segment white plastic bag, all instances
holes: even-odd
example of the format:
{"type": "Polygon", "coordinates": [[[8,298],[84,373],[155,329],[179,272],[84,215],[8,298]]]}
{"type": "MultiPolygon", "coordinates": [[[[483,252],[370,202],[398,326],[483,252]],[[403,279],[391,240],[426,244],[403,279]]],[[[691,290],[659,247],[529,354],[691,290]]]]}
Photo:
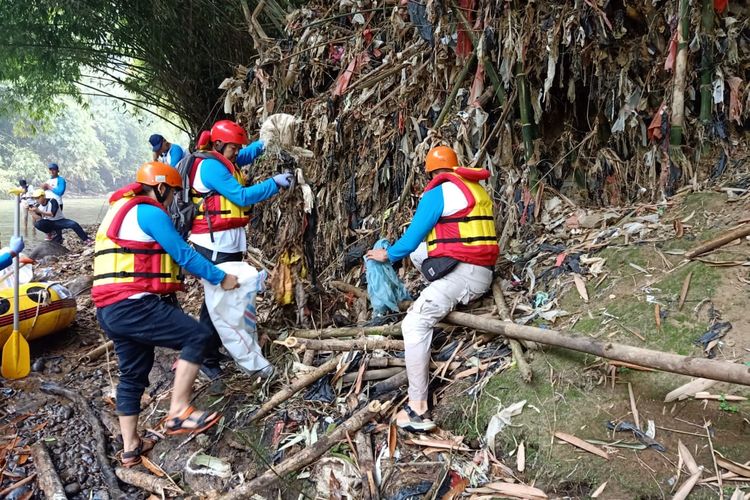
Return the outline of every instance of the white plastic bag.
{"type": "Polygon", "coordinates": [[[265,271],[258,272],[255,268],[244,262],[229,262],[216,265],[227,273],[237,276],[240,287],[234,290],[226,291],[222,289],[220,285],[215,285],[203,280],[206,305],[213,323],[221,339],[224,346],[235,361],[243,370],[249,373],[253,373],[263,369],[270,365],[263,355],[257,339],[256,294],[264,290],[264,285],[267,275],[265,271]]]}

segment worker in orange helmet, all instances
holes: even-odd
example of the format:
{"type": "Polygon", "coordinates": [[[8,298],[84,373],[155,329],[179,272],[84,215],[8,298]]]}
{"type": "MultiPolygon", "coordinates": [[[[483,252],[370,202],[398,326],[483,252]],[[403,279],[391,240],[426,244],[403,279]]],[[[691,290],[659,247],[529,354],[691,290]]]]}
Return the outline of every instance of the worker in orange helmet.
{"type": "MultiPolygon", "coordinates": [[[[291,185],[292,174],[288,172],[278,174],[266,180],[247,187],[239,167],[252,164],[264,151],[266,145],[262,139],[249,143],[248,134],[242,126],[230,120],[222,120],[215,123],[210,130],[210,158],[197,158],[189,171],[191,191],[194,203],[200,208],[193,221],[189,239],[196,251],[216,264],[243,260],[247,247],[245,228],[249,222],[249,207],[270,198],[291,185]]],[[[213,332],[201,371],[211,380],[219,379],[222,373],[219,349],[223,343],[212,322],[205,301],[200,310],[200,321],[213,332]]],[[[265,378],[270,377],[274,372],[272,364],[259,354],[253,364],[258,367],[258,376],[265,378]]]]}
{"type": "Polygon", "coordinates": [[[192,387],[198,373],[211,332],[200,323],[183,312],[177,303],[175,293],[183,288],[182,268],[226,290],[238,288],[237,277],[220,270],[188,245],[175,229],[165,207],[171,204],[175,191],[182,188],[181,177],[175,168],[160,162],[150,162],[141,166],[136,174],[136,182],[116,191],[109,199],[110,207],[96,235],[92,297],[97,309],[97,320],[113,342],[120,370],[116,404],[124,445],[121,461],[127,468],[141,463],[142,458],[155,444],[154,440],[138,437],[137,426],[141,400],[154,360],[154,348],[158,346],[180,350],[180,358],[177,363],[170,407],[166,420],[166,434],[200,433],[215,425],[221,417],[217,412],[199,411],[191,406],[192,387]]]}
{"type": "Polygon", "coordinates": [[[489,170],[461,167],[455,151],[445,146],[438,146],[428,151],[425,164],[430,180],[419,203],[412,221],[403,236],[394,244],[386,249],[374,249],[367,252],[366,257],[381,262],[397,262],[409,255],[416,266],[430,283],[409,309],[402,323],[402,332],[404,340],[409,401],[395,418],[399,427],[412,432],[429,432],[435,428],[428,407],[428,377],[433,327],[459,303],[467,303],[483,295],[490,288],[495,264],[500,252],[496,236],[492,200],[480,181],[490,178],[489,170]]]}

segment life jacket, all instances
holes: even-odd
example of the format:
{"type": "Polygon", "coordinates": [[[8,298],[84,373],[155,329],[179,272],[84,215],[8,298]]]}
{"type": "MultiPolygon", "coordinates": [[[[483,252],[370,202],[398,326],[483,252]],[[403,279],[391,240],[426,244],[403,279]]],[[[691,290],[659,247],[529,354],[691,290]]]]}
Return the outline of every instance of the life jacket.
{"type": "Polygon", "coordinates": [[[143,242],[118,238],[125,217],[131,209],[141,204],[149,204],[164,210],[162,206],[147,196],[139,196],[140,185],[136,184],[117,192],[110,198],[111,206],[96,234],[94,260],[94,271],[92,293],[92,298],[96,307],[102,307],[118,302],[138,293],[170,294],[183,289],[180,267],[166,251],[155,241],[143,242]]]}
{"type": "Polygon", "coordinates": [[[441,217],[426,238],[428,257],[450,257],[459,261],[480,266],[494,266],[499,255],[499,248],[496,235],[493,213],[493,203],[487,192],[477,181],[489,178],[490,174],[488,170],[463,167],[458,167],[452,172],[439,174],[424,188],[426,192],[446,182],[451,182],[459,188],[468,202],[468,207],[448,217],[441,217]]]}
{"type": "MultiPolygon", "coordinates": [[[[216,191],[205,193],[200,193],[191,187],[191,198],[198,208],[194,218],[191,232],[196,233],[210,233],[244,227],[249,223],[250,213],[248,209],[238,206],[216,191]]],[[[240,170],[222,155],[214,153],[213,157],[224,165],[240,185],[244,185],[244,179],[240,170]]],[[[198,166],[203,162],[203,158],[196,158],[190,172],[190,185],[194,186],[195,177],[198,171],[198,166]]]]}

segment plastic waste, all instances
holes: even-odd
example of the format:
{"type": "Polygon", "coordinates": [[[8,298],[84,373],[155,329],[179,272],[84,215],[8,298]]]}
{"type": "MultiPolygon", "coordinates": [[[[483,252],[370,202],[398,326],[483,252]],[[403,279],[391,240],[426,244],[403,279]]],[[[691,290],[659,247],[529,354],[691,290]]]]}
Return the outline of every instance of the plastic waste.
{"type": "MultiPolygon", "coordinates": [[[[368,293],[373,309],[373,316],[381,316],[390,312],[399,312],[398,303],[405,300],[411,300],[411,297],[390,263],[383,263],[370,259],[365,259],[366,269],[366,275],[368,287],[368,293]]],[[[390,245],[387,240],[381,239],[376,242],[372,249],[387,249],[390,245]]]]}
{"type": "Polygon", "coordinates": [[[486,444],[495,454],[495,439],[497,434],[501,432],[506,427],[510,425],[512,417],[520,414],[526,404],[527,400],[523,400],[506,407],[500,407],[495,415],[492,416],[488,425],[485,436],[486,444]]]}
{"type": "Polygon", "coordinates": [[[665,452],[667,450],[663,445],[656,441],[645,432],[644,432],[632,422],[627,421],[623,421],[616,424],[610,421],[606,423],[607,428],[616,432],[622,432],[631,431],[636,438],[642,443],[647,446],[661,452],[665,452]]]}
{"type": "Polygon", "coordinates": [[[203,280],[206,304],[212,321],[226,349],[240,368],[251,374],[270,366],[270,362],[263,356],[257,337],[257,319],[256,300],[257,294],[264,291],[267,275],[265,271],[258,272],[255,268],[244,262],[228,262],[216,265],[224,271],[237,276],[240,287],[234,290],[226,291],[219,285],[215,285],[203,280]]]}

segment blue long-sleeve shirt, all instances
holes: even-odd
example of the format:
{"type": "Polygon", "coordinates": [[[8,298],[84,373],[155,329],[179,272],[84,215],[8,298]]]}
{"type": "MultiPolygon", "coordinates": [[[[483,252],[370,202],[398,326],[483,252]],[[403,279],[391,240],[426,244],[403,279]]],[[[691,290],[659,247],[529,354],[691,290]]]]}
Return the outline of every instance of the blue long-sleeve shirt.
{"type": "Polygon", "coordinates": [[[57,185],[53,188],[51,190],[54,194],[60,197],[62,197],[65,192],[66,188],[66,182],[64,178],[58,175],[57,180],[57,185]]]}
{"type": "Polygon", "coordinates": [[[137,221],[143,232],[147,234],[162,246],[167,253],[182,267],[191,273],[208,281],[215,285],[221,283],[227,273],[218,268],[188,245],[175,230],[171,220],[165,212],[157,207],[141,203],[137,208],[137,221]]]}
{"type": "Polygon", "coordinates": [[[390,261],[395,263],[412,253],[425,239],[429,233],[435,226],[442,215],[444,208],[443,188],[436,188],[424,193],[418,205],[415,214],[409,226],[403,236],[399,239],[391,246],[387,250],[390,261]]]}
{"type": "MultiPolygon", "coordinates": [[[[200,175],[202,183],[210,190],[216,191],[240,207],[246,207],[265,200],[278,193],[279,189],[272,178],[248,187],[243,187],[220,161],[215,159],[205,159],[201,165],[200,175]]],[[[255,141],[241,150],[238,154],[236,161],[238,166],[250,164],[263,153],[264,146],[262,141],[255,141]]]]}
{"type": "Polygon", "coordinates": [[[176,144],[172,144],[168,152],[169,165],[176,167],[180,160],[183,158],[184,154],[182,147],[176,144]]]}
{"type": "Polygon", "coordinates": [[[9,266],[12,262],[13,258],[12,254],[8,251],[1,254],[0,255],[0,270],[4,269],[9,266]]]}

